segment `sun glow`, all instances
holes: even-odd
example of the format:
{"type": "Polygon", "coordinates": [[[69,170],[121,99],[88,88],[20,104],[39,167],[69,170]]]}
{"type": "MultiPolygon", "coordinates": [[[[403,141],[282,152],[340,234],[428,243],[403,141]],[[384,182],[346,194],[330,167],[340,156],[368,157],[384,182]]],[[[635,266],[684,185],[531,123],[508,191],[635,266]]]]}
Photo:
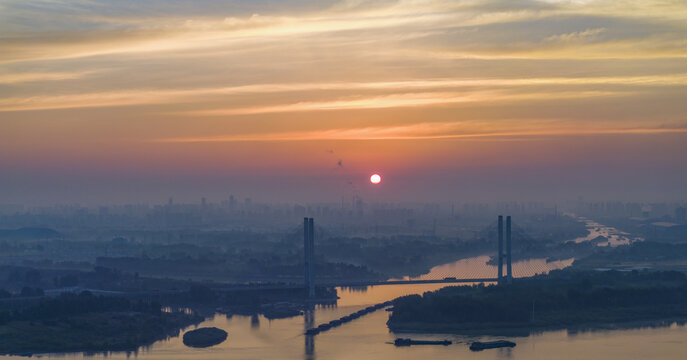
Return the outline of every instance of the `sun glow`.
{"type": "Polygon", "coordinates": [[[371,183],[373,184],[377,184],[381,183],[381,175],[374,173],[376,174],[371,175],[370,180],[371,183]]]}

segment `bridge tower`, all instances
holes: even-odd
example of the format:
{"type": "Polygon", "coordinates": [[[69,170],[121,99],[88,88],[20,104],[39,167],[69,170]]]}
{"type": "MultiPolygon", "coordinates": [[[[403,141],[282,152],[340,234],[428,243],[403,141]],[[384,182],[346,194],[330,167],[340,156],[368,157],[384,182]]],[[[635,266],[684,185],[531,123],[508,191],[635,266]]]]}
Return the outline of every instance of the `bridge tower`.
{"type": "Polygon", "coordinates": [[[512,283],[512,260],[511,253],[512,241],[511,220],[511,216],[507,216],[506,221],[506,248],[504,254],[504,242],[503,215],[498,215],[498,252],[497,257],[498,263],[497,278],[498,284],[508,283],[512,283]],[[504,257],[506,261],[506,276],[504,277],[503,273],[504,257]]]}
{"type": "Polygon", "coordinates": [[[497,279],[500,285],[503,281],[503,239],[504,241],[503,234],[503,216],[499,214],[498,219],[498,243],[497,264],[498,262],[497,279]]]}
{"type": "Polygon", "coordinates": [[[314,269],[314,219],[305,217],[304,220],[304,285],[307,290],[309,298],[315,298],[314,269]]]}
{"type": "Polygon", "coordinates": [[[512,284],[512,269],[511,246],[512,238],[511,233],[511,216],[507,216],[506,221],[506,260],[507,266],[506,270],[507,282],[508,284],[512,284]]]}

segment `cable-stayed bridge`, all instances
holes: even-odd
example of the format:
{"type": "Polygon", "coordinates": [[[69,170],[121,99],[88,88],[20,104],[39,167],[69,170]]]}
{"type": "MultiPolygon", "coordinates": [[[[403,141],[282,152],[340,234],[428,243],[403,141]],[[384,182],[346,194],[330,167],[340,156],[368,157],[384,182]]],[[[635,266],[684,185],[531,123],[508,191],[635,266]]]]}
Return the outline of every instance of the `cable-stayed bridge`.
{"type": "Polygon", "coordinates": [[[323,281],[317,281],[314,270],[315,234],[313,218],[305,218],[303,227],[304,235],[304,279],[302,287],[306,288],[310,297],[314,295],[314,286],[345,286],[349,287],[387,285],[414,284],[459,283],[488,283],[492,282],[503,284],[512,282],[513,277],[512,250],[511,216],[506,216],[504,232],[504,217],[499,215],[497,228],[498,236],[498,246],[496,259],[497,265],[494,272],[485,262],[481,265],[493,271],[479,271],[480,275],[476,276],[465,276],[468,268],[460,269],[460,267],[452,269],[449,265],[445,270],[440,267],[432,269],[431,277],[421,276],[416,278],[394,279],[380,281],[376,280],[364,281],[338,281],[330,283],[323,281]],[[446,276],[437,276],[437,274],[446,276]]]}

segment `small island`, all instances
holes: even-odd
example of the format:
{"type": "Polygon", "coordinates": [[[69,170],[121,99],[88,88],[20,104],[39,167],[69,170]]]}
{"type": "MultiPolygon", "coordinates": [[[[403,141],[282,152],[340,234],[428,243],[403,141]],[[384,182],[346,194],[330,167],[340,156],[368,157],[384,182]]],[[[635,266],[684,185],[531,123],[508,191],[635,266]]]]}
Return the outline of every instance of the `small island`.
{"type": "Polygon", "coordinates": [[[687,274],[673,271],[656,272],[646,271],[591,271],[561,270],[546,276],[538,276],[526,279],[517,279],[512,285],[472,286],[449,287],[419,295],[411,295],[396,299],[387,325],[393,332],[446,332],[480,334],[503,334],[533,330],[560,328],[614,328],[680,321],[687,319],[687,274]]]}
{"type": "Polygon", "coordinates": [[[183,342],[186,346],[198,348],[202,348],[217,345],[225,341],[227,337],[227,332],[221,329],[214,327],[206,327],[186,332],[183,337],[183,342]]]}

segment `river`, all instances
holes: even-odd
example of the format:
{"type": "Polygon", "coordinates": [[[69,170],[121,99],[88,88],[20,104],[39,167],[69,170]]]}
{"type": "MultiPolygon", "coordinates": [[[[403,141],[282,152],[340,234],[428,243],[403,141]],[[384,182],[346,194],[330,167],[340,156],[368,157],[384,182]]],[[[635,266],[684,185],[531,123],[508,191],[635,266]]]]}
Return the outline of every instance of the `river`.
{"type": "Polygon", "coordinates": [[[635,237],[628,233],[619,230],[613,227],[604,225],[590,219],[583,217],[576,217],[573,213],[568,215],[576,218],[580,221],[584,223],[588,232],[586,236],[579,237],[570,241],[577,243],[591,241],[595,241],[598,246],[609,246],[614,247],[622,245],[626,245],[638,241],[643,241],[644,239],[640,237],[635,237]]]}
{"type": "MultiPolygon", "coordinates": [[[[216,315],[198,326],[214,326],[228,331],[228,339],[222,344],[207,349],[195,349],[184,346],[179,336],[158,342],[135,353],[117,353],[90,355],[79,354],[43,355],[50,359],[157,359],[161,360],[264,359],[300,359],[309,360],[366,359],[385,360],[408,359],[562,359],[683,359],[687,358],[687,348],[683,345],[687,337],[687,327],[675,324],[666,327],[603,331],[571,332],[564,330],[543,332],[520,337],[508,337],[518,345],[511,349],[495,349],[472,353],[467,347],[471,341],[499,339],[498,337],[436,334],[402,334],[403,337],[427,339],[450,339],[454,344],[447,346],[424,346],[396,347],[390,343],[396,336],[387,330],[388,311],[380,310],[313,337],[303,335],[307,319],[316,325],[350,314],[368,305],[392,299],[407,294],[416,294],[441,288],[446,284],[419,284],[415,285],[391,285],[370,287],[363,289],[337,288],[340,297],[337,306],[316,308],[307,315],[270,321],[262,316],[232,316],[216,315]]],[[[495,268],[486,264],[488,256],[481,256],[434,267],[425,278],[436,278],[459,269],[466,277],[494,275],[495,268]]],[[[569,266],[572,260],[548,262],[542,258],[513,263],[515,275],[524,276],[569,266]]]]}

